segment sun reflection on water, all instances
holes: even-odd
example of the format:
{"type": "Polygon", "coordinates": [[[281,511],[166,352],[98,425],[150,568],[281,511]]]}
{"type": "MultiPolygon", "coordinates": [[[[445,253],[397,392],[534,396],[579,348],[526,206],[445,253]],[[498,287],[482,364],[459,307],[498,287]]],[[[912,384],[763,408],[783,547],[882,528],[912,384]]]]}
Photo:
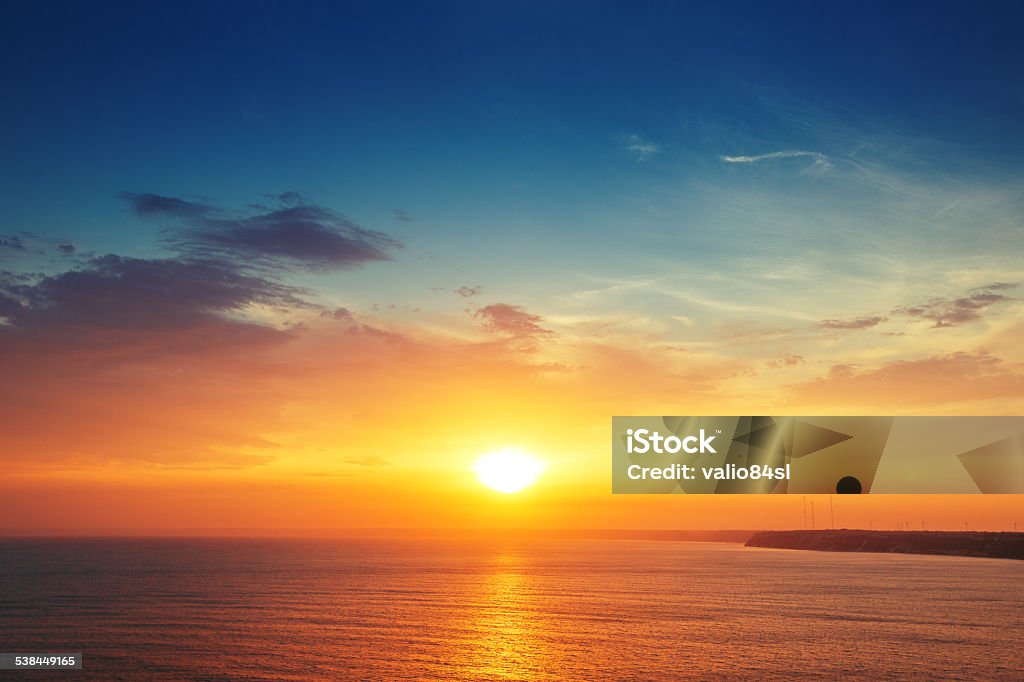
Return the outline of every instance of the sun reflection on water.
{"type": "Polygon", "coordinates": [[[543,611],[540,607],[529,560],[520,552],[498,550],[490,559],[489,571],[482,577],[477,590],[467,607],[466,628],[470,636],[465,639],[466,649],[459,658],[460,675],[470,679],[506,679],[531,680],[552,678],[554,671],[551,666],[551,643],[545,632],[543,611]]]}

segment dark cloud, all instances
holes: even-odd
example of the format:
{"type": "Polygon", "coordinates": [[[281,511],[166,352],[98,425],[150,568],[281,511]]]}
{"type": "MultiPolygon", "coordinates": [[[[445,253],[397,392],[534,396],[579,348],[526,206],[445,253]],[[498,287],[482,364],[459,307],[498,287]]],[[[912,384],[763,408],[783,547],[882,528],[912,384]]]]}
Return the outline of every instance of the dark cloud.
{"type": "Polygon", "coordinates": [[[484,327],[487,331],[505,334],[515,338],[533,338],[551,335],[552,331],[540,326],[543,317],[526,312],[522,307],[505,304],[492,304],[479,309],[474,313],[474,317],[482,321],[484,327]]]}
{"type": "Polygon", "coordinates": [[[874,327],[886,321],[887,317],[877,316],[871,316],[844,320],[836,319],[823,320],[819,325],[824,328],[834,330],[859,330],[874,327]]]}
{"type": "Polygon", "coordinates": [[[136,214],[143,216],[165,216],[189,219],[207,218],[217,213],[216,209],[207,205],[188,201],[178,198],[168,197],[150,193],[125,193],[119,196],[129,202],[136,214]]]}
{"type": "Polygon", "coordinates": [[[352,267],[366,262],[391,259],[388,251],[398,247],[399,243],[383,234],[366,230],[324,209],[306,206],[299,206],[273,211],[265,214],[237,220],[224,220],[208,223],[206,227],[183,232],[177,242],[186,252],[215,253],[224,257],[249,257],[275,264],[282,262],[321,269],[352,267]]]}
{"type": "Polygon", "coordinates": [[[920,305],[900,307],[893,310],[893,314],[921,318],[933,322],[933,328],[953,327],[982,319],[985,309],[997,304],[1015,299],[1000,292],[1016,287],[1015,283],[998,282],[969,290],[964,296],[953,299],[945,299],[937,298],[920,305]]]}
{"type": "Polygon", "coordinates": [[[210,205],[151,194],[123,194],[139,215],[155,217],[161,216],[175,219],[183,223],[170,231],[167,242],[178,251],[193,258],[214,258],[233,261],[246,267],[259,266],[282,268],[338,269],[354,267],[368,262],[392,259],[391,252],[402,246],[400,242],[382,233],[366,229],[333,211],[306,202],[297,192],[287,192],[278,196],[281,206],[274,208],[258,208],[250,215],[233,215],[210,205]]]}
{"type": "Polygon", "coordinates": [[[16,298],[4,292],[0,285],[0,319],[7,325],[11,324],[10,318],[19,313],[22,307],[20,301],[16,298]]]}
{"type": "Polygon", "coordinates": [[[411,222],[415,220],[411,214],[404,210],[399,208],[395,208],[391,210],[394,218],[400,221],[405,222],[411,222]]]}
{"type": "MultiPolygon", "coordinates": [[[[275,338],[285,334],[271,326],[245,321],[245,312],[254,305],[283,311],[315,307],[306,300],[309,291],[283,283],[281,268],[259,266],[297,264],[309,267],[350,264],[387,256],[381,249],[395,245],[388,237],[364,230],[328,210],[305,204],[271,209],[264,208],[249,216],[233,217],[213,205],[153,194],[124,194],[137,215],[162,216],[181,224],[170,233],[178,254],[164,258],[132,258],[113,254],[80,258],[73,269],[51,275],[0,272],[0,353],[5,343],[22,342],[30,338],[43,345],[65,348],[100,345],[105,337],[114,353],[112,334],[165,332],[171,346],[176,332],[207,328],[229,348],[234,341],[246,344],[257,338],[275,338]]],[[[75,247],[70,241],[45,242],[25,233],[18,236],[0,236],[0,248],[11,250],[37,250],[75,254],[75,247]]],[[[282,204],[305,202],[296,192],[287,192],[276,197],[282,204]]],[[[351,321],[351,314],[341,309],[333,313],[335,319],[351,321]]],[[[150,349],[166,347],[159,341],[150,343],[150,349]]],[[[201,339],[191,335],[189,344],[201,339]]]]}
{"type": "Polygon", "coordinates": [[[483,289],[483,285],[476,285],[474,286],[463,286],[454,290],[455,293],[462,297],[472,297],[481,293],[483,289]]]}
{"type": "Polygon", "coordinates": [[[293,206],[307,203],[305,197],[298,192],[292,191],[286,191],[276,196],[280,203],[286,206],[293,206]]]}
{"type": "Polygon", "coordinates": [[[301,290],[240,272],[227,263],[168,259],[140,259],[107,255],[89,260],[86,267],[26,282],[24,278],[0,275],[0,309],[11,325],[22,328],[90,326],[94,327],[166,329],[192,325],[210,316],[239,311],[250,305],[259,304],[277,307],[301,307],[309,305],[300,298],[301,290]]]}
{"type": "Polygon", "coordinates": [[[52,256],[53,250],[66,255],[74,254],[76,250],[73,244],[67,240],[58,241],[26,231],[22,231],[17,234],[8,235],[0,234],[0,261],[7,258],[30,259],[52,256]]]}
{"type": "Polygon", "coordinates": [[[15,235],[5,236],[7,235],[0,235],[0,250],[25,251],[25,245],[23,241],[19,236],[15,235]]]}
{"type": "Polygon", "coordinates": [[[328,317],[335,320],[345,322],[350,322],[354,321],[354,316],[347,308],[339,307],[332,311],[324,311],[321,313],[321,317],[328,317]]]}

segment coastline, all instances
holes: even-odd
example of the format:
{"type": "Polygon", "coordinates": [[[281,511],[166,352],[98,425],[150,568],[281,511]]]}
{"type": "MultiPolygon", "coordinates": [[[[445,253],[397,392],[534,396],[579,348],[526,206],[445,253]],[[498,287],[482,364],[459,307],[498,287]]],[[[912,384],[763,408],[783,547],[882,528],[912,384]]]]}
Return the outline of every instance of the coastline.
{"type": "Polygon", "coordinates": [[[1002,532],[940,531],[873,531],[840,529],[819,531],[757,531],[744,545],[748,547],[843,552],[922,554],[1011,559],[1024,560],[1024,533],[1002,532]]]}

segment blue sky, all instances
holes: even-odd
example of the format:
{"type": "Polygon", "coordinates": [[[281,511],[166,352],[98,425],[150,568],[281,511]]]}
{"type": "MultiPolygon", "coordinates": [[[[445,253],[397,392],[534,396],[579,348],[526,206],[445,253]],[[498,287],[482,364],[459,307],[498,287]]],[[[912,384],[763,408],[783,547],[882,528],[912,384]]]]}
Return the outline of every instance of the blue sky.
{"type": "Polygon", "coordinates": [[[393,206],[439,219],[438,230],[461,234],[489,216],[516,214],[550,221],[569,231],[579,211],[627,209],[609,198],[688,178],[720,178],[730,170],[716,163],[717,156],[808,149],[828,154],[852,155],[861,141],[907,138],[903,146],[954,158],[915,159],[927,173],[931,161],[994,176],[1017,169],[1022,148],[1020,9],[1013,4],[806,4],[560,3],[231,3],[117,4],[4,3],[2,83],[7,104],[1,109],[8,219],[89,235],[118,220],[116,194],[125,190],[212,197],[231,205],[252,201],[259,193],[298,188],[346,213],[382,226],[393,206]],[[630,134],[659,149],[642,168],[623,149],[630,134]],[[931,151],[932,143],[950,145],[951,150],[931,151]]]}
{"type": "MultiPolygon", "coordinates": [[[[1016,3],[843,3],[401,3],[5,3],[0,31],[4,208],[0,233],[72,242],[79,258],[108,253],[141,257],[166,257],[169,217],[140,216],[123,200],[123,193],[154,193],[242,213],[288,190],[404,244],[389,260],[329,273],[294,270],[289,281],[314,288],[325,301],[369,311],[431,309],[442,327],[463,314],[462,301],[437,298],[436,291],[479,286],[489,302],[508,302],[570,324],[600,316],[685,320],[664,330],[668,338],[711,343],[719,326],[878,315],[937,296],[952,299],[994,282],[1015,282],[1021,250],[1021,167],[1024,144],[1024,48],[1016,33],[1022,11],[1016,3]]],[[[49,257],[35,268],[79,267],[49,257]]]]}

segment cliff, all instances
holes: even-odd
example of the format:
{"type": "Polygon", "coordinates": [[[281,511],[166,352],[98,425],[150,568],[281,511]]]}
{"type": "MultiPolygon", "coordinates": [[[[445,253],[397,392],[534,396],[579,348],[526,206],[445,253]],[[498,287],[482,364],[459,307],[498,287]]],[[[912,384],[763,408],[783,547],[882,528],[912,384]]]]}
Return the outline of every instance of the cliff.
{"type": "Polygon", "coordinates": [[[995,532],[897,531],[843,530],[818,531],[757,531],[745,544],[750,547],[825,551],[928,554],[1017,559],[1024,559],[1024,533],[995,532]]]}

